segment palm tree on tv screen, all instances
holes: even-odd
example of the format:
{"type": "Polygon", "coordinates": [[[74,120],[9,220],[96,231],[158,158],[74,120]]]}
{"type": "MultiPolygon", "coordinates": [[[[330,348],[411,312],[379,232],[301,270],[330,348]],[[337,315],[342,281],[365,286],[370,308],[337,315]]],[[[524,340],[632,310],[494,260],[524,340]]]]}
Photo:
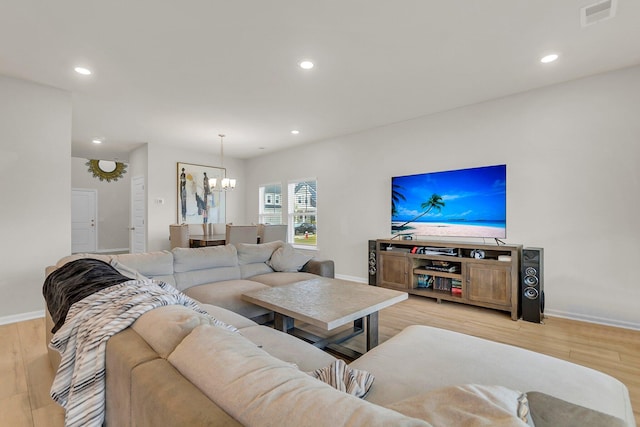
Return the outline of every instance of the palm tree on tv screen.
{"type": "Polygon", "coordinates": [[[392,203],[391,207],[392,215],[396,215],[398,213],[397,208],[397,204],[401,201],[406,201],[406,199],[404,195],[399,191],[405,189],[401,186],[393,183],[392,188],[392,203]]]}
{"type": "Polygon", "coordinates": [[[401,225],[393,228],[399,231],[402,231],[406,225],[417,220],[418,219],[427,214],[433,209],[436,209],[439,213],[445,205],[445,203],[440,195],[433,193],[428,201],[421,203],[421,209],[427,209],[417,216],[401,225]]]}

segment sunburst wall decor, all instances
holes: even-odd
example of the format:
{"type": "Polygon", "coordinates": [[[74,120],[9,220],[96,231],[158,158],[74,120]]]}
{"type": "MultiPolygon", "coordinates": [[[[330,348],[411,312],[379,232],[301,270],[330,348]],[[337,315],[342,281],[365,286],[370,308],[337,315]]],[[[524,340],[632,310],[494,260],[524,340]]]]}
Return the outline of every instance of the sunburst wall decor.
{"type": "Polygon", "coordinates": [[[102,181],[106,180],[107,182],[116,181],[126,173],[127,165],[120,162],[90,159],[85,164],[88,168],[88,172],[92,173],[94,177],[102,181]]]}

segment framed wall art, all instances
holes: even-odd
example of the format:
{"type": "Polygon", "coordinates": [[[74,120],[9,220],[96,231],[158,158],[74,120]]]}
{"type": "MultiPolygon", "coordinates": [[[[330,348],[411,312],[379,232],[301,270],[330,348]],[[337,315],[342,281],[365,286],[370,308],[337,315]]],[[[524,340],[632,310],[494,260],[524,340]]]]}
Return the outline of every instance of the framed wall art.
{"type": "Polygon", "coordinates": [[[177,162],[177,224],[190,224],[225,223],[225,191],[211,191],[209,184],[210,179],[220,180],[225,177],[226,172],[224,168],[177,162]]]}

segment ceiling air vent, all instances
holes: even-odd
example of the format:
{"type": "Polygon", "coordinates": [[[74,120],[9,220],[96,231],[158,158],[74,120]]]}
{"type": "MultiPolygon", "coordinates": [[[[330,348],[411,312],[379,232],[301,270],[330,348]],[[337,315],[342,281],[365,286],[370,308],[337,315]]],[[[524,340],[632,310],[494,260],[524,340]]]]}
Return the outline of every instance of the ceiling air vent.
{"type": "Polygon", "coordinates": [[[581,22],[582,28],[610,18],[615,16],[617,0],[603,0],[605,1],[600,1],[585,7],[581,8],[581,22]]]}

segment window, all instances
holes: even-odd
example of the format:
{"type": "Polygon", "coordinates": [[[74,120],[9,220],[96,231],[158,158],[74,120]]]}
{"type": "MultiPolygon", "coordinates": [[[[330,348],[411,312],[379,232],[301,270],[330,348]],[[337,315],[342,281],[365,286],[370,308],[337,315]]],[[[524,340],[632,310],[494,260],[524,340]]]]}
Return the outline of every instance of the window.
{"type": "Polygon", "coordinates": [[[316,247],[317,243],[317,183],[315,179],[291,182],[288,187],[288,198],[289,202],[288,209],[288,223],[293,225],[294,238],[293,244],[308,247],[316,247]]]}
{"type": "Polygon", "coordinates": [[[277,225],[282,223],[281,184],[271,184],[259,187],[259,218],[258,216],[259,223],[277,225]]]}

